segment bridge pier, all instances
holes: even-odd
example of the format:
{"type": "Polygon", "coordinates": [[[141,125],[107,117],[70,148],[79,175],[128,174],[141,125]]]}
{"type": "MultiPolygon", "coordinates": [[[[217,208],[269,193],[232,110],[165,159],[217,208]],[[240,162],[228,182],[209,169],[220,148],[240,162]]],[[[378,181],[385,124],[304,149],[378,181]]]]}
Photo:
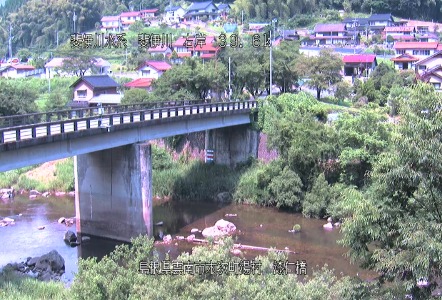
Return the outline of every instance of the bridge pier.
{"type": "Polygon", "coordinates": [[[249,125],[242,125],[209,130],[206,131],[205,142],[205,150],[214,150],[214,163],[228,165],[233,167],[240,163],[247,161],[251,157],[258,158],[259,132],[255,130],[249,125]]]}
{"type": "Polygon", "coordinates": [[[75,200],[77,223],[77,232],[81,235],[91,235],[124,241],[128,241],[132,238],[141,234],[153,235],[152,186],[151,145],[143,143],[133,144],[75,156],[74,160],[75,184],[75,200]]]}

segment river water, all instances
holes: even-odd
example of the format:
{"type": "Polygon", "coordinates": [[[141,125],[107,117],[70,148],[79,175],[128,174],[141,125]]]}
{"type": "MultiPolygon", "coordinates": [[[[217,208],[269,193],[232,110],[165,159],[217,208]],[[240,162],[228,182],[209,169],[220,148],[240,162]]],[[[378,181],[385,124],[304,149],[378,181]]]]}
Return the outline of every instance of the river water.
{"type": "MultiPolygon", "coordinates": [[[[323,229],[324,220],[307,219],[298,214],[282,212],[274,208],[267,208],[233,204],[224,206],[214,203],[187,203],[165,202],[154,205],[154,223],[163,221],[163,226],[155,226],[154,230],[157,237],[160,233],[167,234],[188,236],[192,228],[204,229],[206,227],[213,226],[216,221],[223,218],[234,223],[238,229],[238,233],[235,237],[235,243],[263,247],[274,247],[278,249],[283,249],[287,247],[297,254],[289,254],[289,261],[305,260],[307,264],[308,274],[312,274],[312,269],[322,267],[325,263],[330,268],[335,269],[337,276],[341,273],[366,279],[374,278],[376,274],[361,269],[356,265],[350,263],[348,258],[344,256],[347,250],[335,243],[341,236],[338,229],[327,231],[323,229]],[[294,224],[300,224],[302,229],[299,233],[288,233],[294,224]],[[226,214],[237,214],[233,217],[226,217],[226,214]]],[[[55,197],[31,199],[21,196],[16,196],[13,200],[0,200],[0,217],[10,217],[15,219],[15,225],[0,227],[0,267],[10,262],[17,262],[24,261],[28,257],[39,256],[56,249],[65,258],[66,272],[61,279],[68,281],[72,280],[77,269],[78,257],[84,257],[95,256],[100,258],[112,251],[119,242],[93,237],[89,242],[73,248],[64,243],[63,238],[65,230],[71,230],[75,232],[75,225],[68,227],[56,221],[61,217],[75,217],[74,199],[70,197],[55,197]],[[45,226],[44,230],[39,230],[38,226],[45,226]]],[[[169,245],[158,245],[157,249],[162,253],[168,252],[173,259],[183,251],[190,252],[193,245],[181,240],[177,245],[173,243],[169,245]]],[[[258,251],[243,251],[246,258],[264,254],[258,251]]],[[[201,234],[197,233],[195,238],[202,238],[201,234]]]]}

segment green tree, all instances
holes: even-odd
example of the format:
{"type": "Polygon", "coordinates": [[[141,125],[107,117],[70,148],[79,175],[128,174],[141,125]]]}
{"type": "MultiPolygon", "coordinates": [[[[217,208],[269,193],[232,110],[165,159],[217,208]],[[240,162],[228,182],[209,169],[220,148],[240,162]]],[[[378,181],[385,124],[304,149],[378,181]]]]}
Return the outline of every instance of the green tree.
{"type": "Polygon", "coordinates": [[[442,125],[442,118],[439,110],[442,105],[442,98],[430,85],[420,83],[413,87],[409,98],[401,107],[401,123],[396,126],[392,149],[381,155],[373,173],[373,187],[354,208],[352,215],[343,225],[343,245],[350,247],[352,256],[363,260],[364,265],[381,273],[384,278],[390,280],[397,278],[404,280],[409,291],[415,299],[428,299],[435,282],[441,276],[442,264],[442,159],[440,129],[442,125]],[[430,288],[422,289],[417,288],[417,281],[421,278],[427,279],[431,284],[430,288]]]}
{"type": "Polygon", "coordinates": [[[340,73],[343,67],[342,58],[336,53],[330,49],[322,49],[319,54],[319,56],[310,57],[309,59],[301,58],[296,66],[301,70],[299,71],[309,78],[308,85],[316,90],[317,94],[317,99],[320,100],[321,91],[326,89],[332,85],[337,83],[341,81],[342,77],[340,73]]]}
{"type": "Polygon", "coordinates": [[[306,193],[305,198],[302,205],[302,214],[307,217],[323,218],[326,214],[326,210],[329,204],[331,196],[331,188],[325,178],[324,173],[321,173],[316,179],[310,191],[306,193]]]}
{"type": "Polygon", "coordinates": [[[32,90],[16,86],[11,82],[6,81],[8,80],[0,80],[0,115],[4,116],[29,113],[38,111],[34,102],[37,97],[36,92],[32,90]]]}
{"type": "Polygon", "coordinates": [[[135,88],[133,89],[126,90],[123,97],[121,101],[121,104],[134,104],[148,102],[152,102],[154,101],[152,96],[144,89],[135,88]]]}

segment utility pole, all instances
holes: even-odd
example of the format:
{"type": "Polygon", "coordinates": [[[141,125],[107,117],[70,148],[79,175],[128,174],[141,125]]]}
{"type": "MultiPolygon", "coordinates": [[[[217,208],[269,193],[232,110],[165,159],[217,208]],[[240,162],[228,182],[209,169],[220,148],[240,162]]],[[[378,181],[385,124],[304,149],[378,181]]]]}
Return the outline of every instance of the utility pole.
{"type": "Polygon", "coordinates": [[[272,30],[270,30],[270,60],[269,58],[270,62],[270,69],[269,80],[270,86],[269,95],[272,96],[272,30]]]}
{"type": "Polygon", "coordinates": [[[242,19],[241,24],[242,26],[244,23],[244,12],[242,9],[241,14],[241,21],[242,19]]]}
{"type": "Polygon", "coordinates": [[[9,52],[9,57],[11,64],[12,62],[12,38],[13,40],[12,31],[12,25],[10,22],[9,29],[9,36],[8,40],[9,52]]]}
{"type": "Polygon", "coordinates": [[[229,102],[231,99],[231,90],[232,92],[231,87],[231,59],[229,56],[228,64],[229,62],[228,66],[229,76],[228,75],[229,81],[229,102]]]}
{"type": "Polygon", "coordinates": [[[56,38],[56,45],[58,48],[59,44],[59,35],[58,28],[55,32],[56,38]]]}
{"type": "Polygon", "coordinates": [[[74,10],[73,19],[73,28],[74,26],[73,30],[74,28],[74,33],[76,33],[76,22],[77,18],[76,13],[74,10]]]}
{"type": "Polygon", "coordinates": [[[356,39],[356,21],[358,20],[354,19],[353,18],[353,22],[354,38],[354,53],[355,55],[356,39]]]}

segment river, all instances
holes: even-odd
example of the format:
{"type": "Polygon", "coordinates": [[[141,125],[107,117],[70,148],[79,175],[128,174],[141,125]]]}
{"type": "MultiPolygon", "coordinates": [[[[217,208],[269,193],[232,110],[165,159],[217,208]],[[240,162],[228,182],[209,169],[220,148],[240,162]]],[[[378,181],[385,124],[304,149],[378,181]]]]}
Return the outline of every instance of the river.
{"type": "MultiPolygon", "coordinates": [[[[234,223],[240,232],[234,237],[236,243],[264,247],[274,247],[281,250],[287,247],[296,254],[289,254],[289,261],[303,260],[307,262],[308,274],[312,274],[312,269],[322,267],[325,263],[330,268],[335,269],[337,276],[341,273],[352,276],[358,276],[363,279],[374,278],[376,274],[361,269],[356,265],[349,263],[349,259],[343,255],[348,251],[335,242],[341,237],[338,228],[328,232],[322,228],[325,220],[306,219],[300,214],[296,214],[280,211],[274,208],[270,208],[233,204],[222,206],[215,203],[188,203],[167,202],[155,204],[154,209],[154,223],[163,221],[163,226],[155,226],[154,230],[157,237],[160,232],[167,234],[188,236],[192,228],[204,229],[206,227],[213,226],[216,221],[223,218],[234,223]],[[301,224],[301,233],[288,233],[294,224],[301,224]],[[226,217],[225,214],[237,214],[233,217],[226,217]]],[[[16,196],[13,200],[0,200],[0,217],[10,217],[15,219],[15,225],[0,227],[0,267],[8,263],[24,261],[28,257],[40,256],[54,249],[58,251],[65,260],[66,272],[61,279],[67,282],[72,280],[77,269],[78,257],[96,256],[100,258],[111,251],[119,242],[94,237],[88,242],[73,248],[65,244],[63,240],[64,232],[69,229],[75,232],[75,225],[69,227],[56,221],[61,217],[75,217],[74,199],[70,197],[53,197],[32,199],[22,196],[16,196]],[[38,226],[45,226],[44,230],[39,230],[38,226]]],[[[169,252],[172,259],[184,251],[189,252],[194,245],[181,240],[177,245],[173,243],[169,245],[158,245],[157,249],[161,253],[169,252]]],[[[244,251],[245,256],[250,257],[263,254],[255,251],[244,251]]],[[[201,234],[197,233],[196,238],[202,238],[201,234]]]]}

